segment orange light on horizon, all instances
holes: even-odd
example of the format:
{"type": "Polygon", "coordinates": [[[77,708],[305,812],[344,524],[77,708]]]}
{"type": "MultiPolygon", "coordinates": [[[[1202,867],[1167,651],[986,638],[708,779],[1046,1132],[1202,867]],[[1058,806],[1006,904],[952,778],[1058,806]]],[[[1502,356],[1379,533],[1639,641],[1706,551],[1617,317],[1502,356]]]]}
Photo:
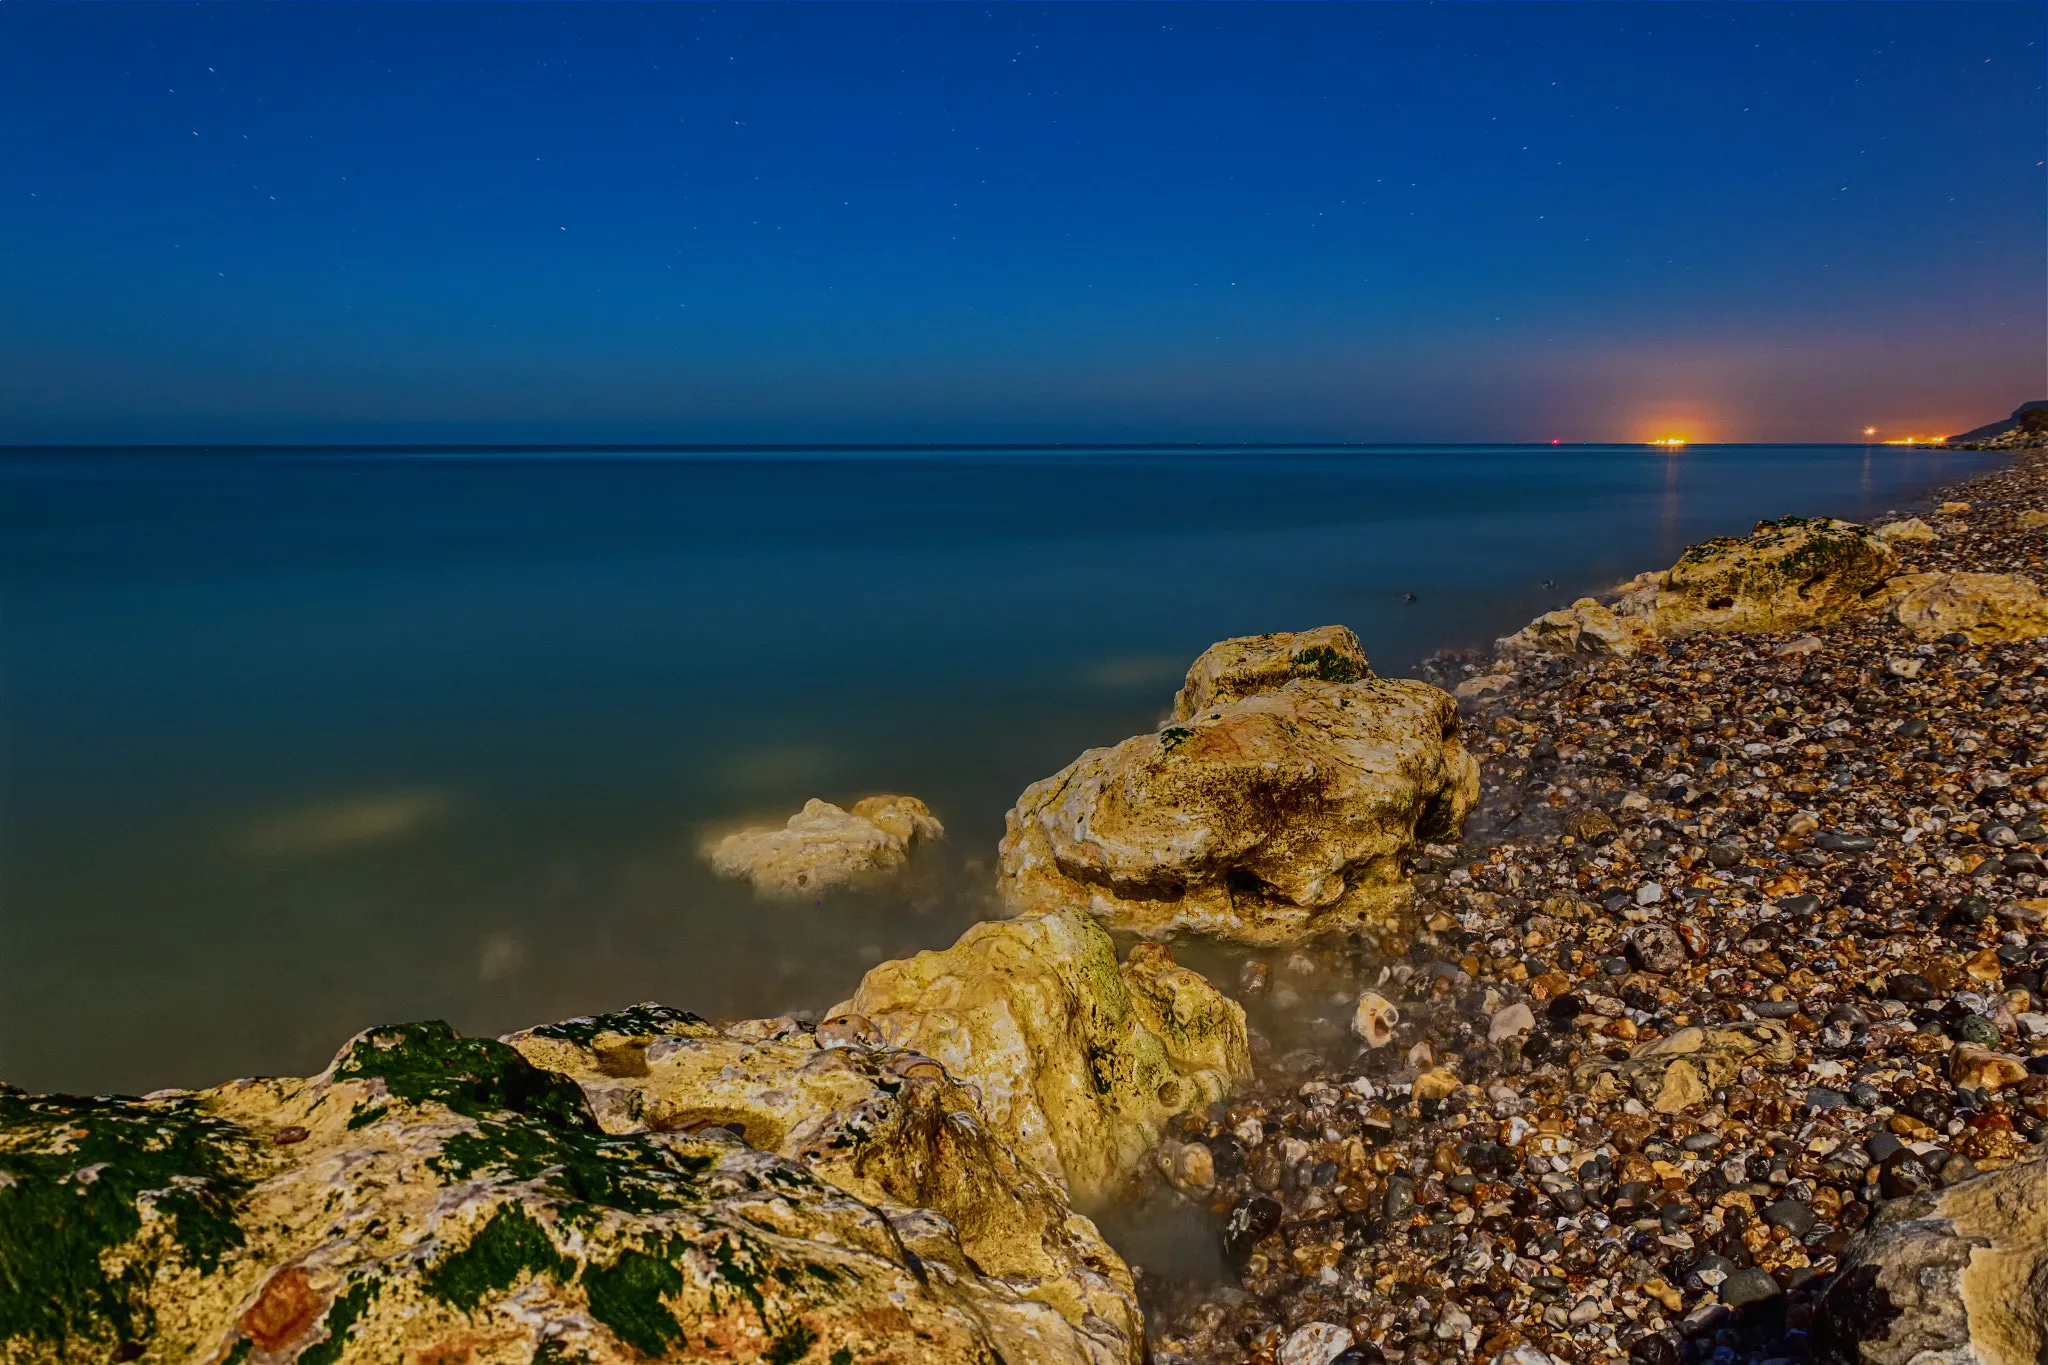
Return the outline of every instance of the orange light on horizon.
{"type": "Polygon", "coordinates": [[[1944,435],[1916,436],[1918,435],[1888,440],[1882,444],[1897,446],[1930,445],[1943,443],[1949,438],[1944,435]]]}
{"type": "Polygon", "coordinates": [[[1686,438],[1672,437],[1652,439],[1648,444],[1657,447],[1684,447],[1687,443],[1686,438]]]}

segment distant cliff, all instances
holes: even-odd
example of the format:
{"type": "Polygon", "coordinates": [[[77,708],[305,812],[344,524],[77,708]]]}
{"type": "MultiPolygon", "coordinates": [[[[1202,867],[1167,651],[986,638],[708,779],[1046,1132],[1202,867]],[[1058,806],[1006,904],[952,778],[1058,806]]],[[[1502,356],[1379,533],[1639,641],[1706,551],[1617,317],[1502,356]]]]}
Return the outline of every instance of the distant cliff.
{"type": "Polygon", "coordinates": [[[1949,438],[1947,445],[1977,448],[2000,448],[2048,445],[2048,399],[2025,402],[2016,408],[2009,418],[1991,423],[1949,438]],[[2028,414],[2041,414],[2030,419],[2028,414]]]}

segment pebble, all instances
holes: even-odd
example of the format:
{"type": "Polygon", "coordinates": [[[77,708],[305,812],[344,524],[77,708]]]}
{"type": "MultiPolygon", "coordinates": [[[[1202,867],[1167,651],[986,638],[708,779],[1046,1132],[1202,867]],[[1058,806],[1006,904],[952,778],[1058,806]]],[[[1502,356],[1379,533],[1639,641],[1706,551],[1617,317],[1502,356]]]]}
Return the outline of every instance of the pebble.
{"type": "MultiPolygon", "coordinates": [[[[1466,692],[1466,741],[1483,763],[1483,797],[1459,848],[1430,848],[1412,925],[1304,945],[1324,1020],[1246,967],[1241,995],[1267,1051],[1260,1087],[1170,1125],[1176,1155],[1199,1143],[1213,1156],[1209,1208],[1231,1282],[1138,1272],[1156,1354],[1196,1365],[1273,1364],[1314,1325],[1349,1334],[1321,1365],[1709,1365],[1806,1359],[1802,1316],[1842,1245],[1883,1203],[2029,1157],[2048,1134],[2048,845],[2048,644],[1917,643],[1872,615],[1787,637],[1694,637],[1620,660],[1434,660],[1424,671],[1448,686],[1478,675],[1513,679],[1466,692]]],[[[1903,570],[2048,573],[2048,536],[2013,534],[2013,518],[2048,492],[2048,455],[2027,455],[1975,482],[1937,540],[1898,540],[1903,570]]]]}
{"type": "Polygon", "coordinates": [[[1328,1365],[1354,1343],[1354,1335],[1347,1327],[1325,1322],[1315,1322],[1297,1329],[1287,1337],[1277,1356],[1278,1365],[1328,1365]]]}

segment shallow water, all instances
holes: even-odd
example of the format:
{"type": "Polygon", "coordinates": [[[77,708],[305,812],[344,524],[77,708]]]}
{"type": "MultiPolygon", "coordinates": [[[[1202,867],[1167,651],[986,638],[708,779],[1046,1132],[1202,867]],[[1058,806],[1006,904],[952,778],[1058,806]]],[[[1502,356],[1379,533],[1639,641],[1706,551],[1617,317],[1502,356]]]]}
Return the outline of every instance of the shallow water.
{"type": "Polygon", "coordinates": [[[873,961],[943,944],[983,914],[1002,814],[1025,784],[1159,719],[1187,662],[1213,639],[1341,621],[1355,627],[1382,673],[1405,673],[1435,647],[1484,644],[1543,610],[1675,557],[1683,544],[1789,511],[1868,517],[1987,463],[1985,455],[1835,447],[1383,448],[1334,449],[404,453],[0,453],[0,917],[0,1078],[39,1090],[133,1090],[316,1069],[353,1030],[395,1018],[442,1017],[478,1033],[654,998],[716,1018],[830,1006],[873,961]],[[881,790],[925,797],[952,834],[898,891],[771,905],[709,877],[695,853],[705,827],[881,790]]]}

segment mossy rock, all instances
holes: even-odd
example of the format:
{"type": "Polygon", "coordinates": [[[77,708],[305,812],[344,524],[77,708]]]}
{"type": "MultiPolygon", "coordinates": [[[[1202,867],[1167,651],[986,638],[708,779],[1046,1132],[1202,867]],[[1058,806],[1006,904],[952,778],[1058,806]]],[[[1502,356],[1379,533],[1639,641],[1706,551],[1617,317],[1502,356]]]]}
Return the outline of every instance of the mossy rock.
{"type": "Polygon", "coordinates": [[[532,1065],[515,1048],[431,1022],[369,1030],[347,1043],[327,1070],[309,1079],[256,1080],[138,1099],[0,1095],[0,1362],[81,1365],[118,1361],[327,1365],[428,1359],[524,1365],[537,1361],[899,1361],[1090,1360],[1092,1354],[1060,1312],[978,1272],[947,1222],[921,1210],[858,1200],[793,1160],[748,1147],[724,1132],[607,1134],[570,1078],[532,1065]]]}

